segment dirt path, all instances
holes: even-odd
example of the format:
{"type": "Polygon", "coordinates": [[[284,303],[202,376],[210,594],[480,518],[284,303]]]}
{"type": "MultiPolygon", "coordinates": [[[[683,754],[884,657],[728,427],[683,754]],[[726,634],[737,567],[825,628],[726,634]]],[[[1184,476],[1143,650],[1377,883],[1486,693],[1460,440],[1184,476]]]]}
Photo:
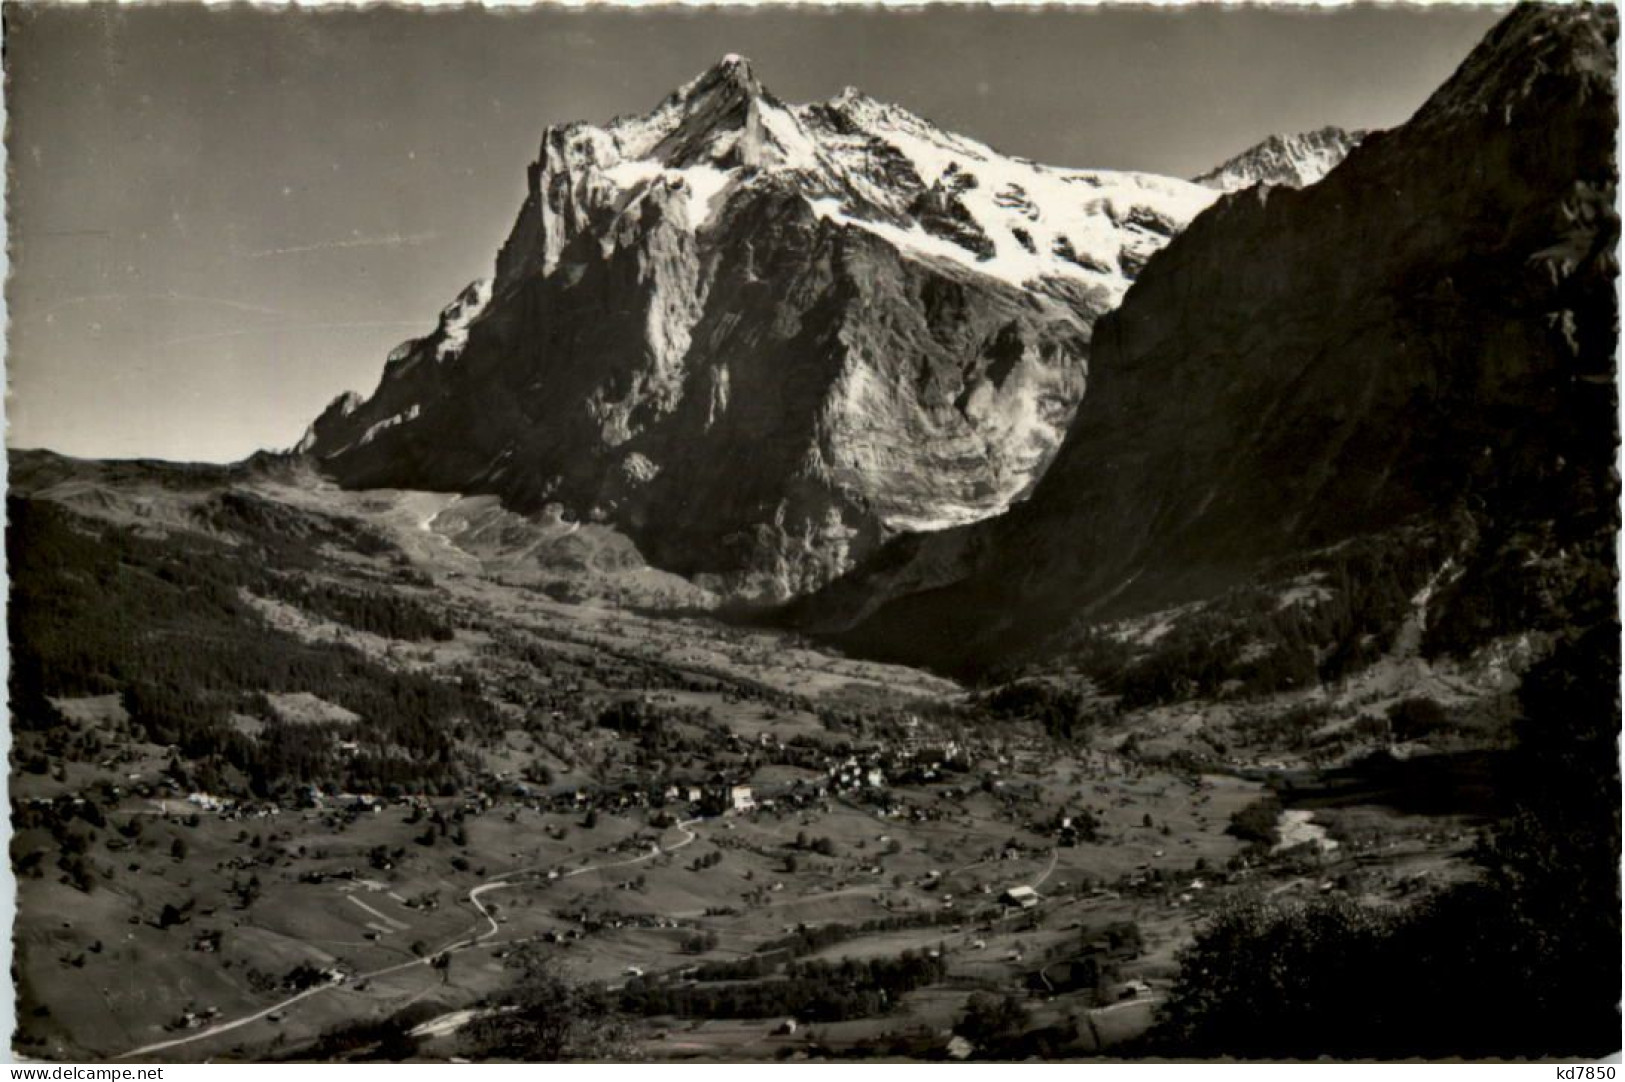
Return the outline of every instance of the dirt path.
{"type": "Polygon", "coordinates": [[[1049,864],[1041,874],[1034,880],[1029,885],[1035,890],[1045,882],[1054,871],[1058,862],[1058,849],[1051,849],[1049,864]]]}
{"type": "MultiPolygon", "coordinates": [[[[388,976],[419,966],[429,966],[440,956],[470,949],[495,936],[500,930],[500,925],[480,899],[489,892],[513,885],[513,878],[543,870],[547,865],[515,869],[495,877],[471,889],[466,898],[487,926],[483,931],[476,924],[466,938],[460,936],[450,944],[421,957],[309,989],[242,1017],[221,1023],[188,1036],[152,1043],[112,1057],[118,1060],[165,1051],[224,1034],[288,1009],[307,999],[337,989],[388,976]]],[[[589,872],[639,864],[665,853],[681,849],[696,840],[697,833],[688,829],[690,825],[702,821],[698,818],[677,823],[675,829],[685,836],[669,848],[654,846],[650,852],[638,857],[602,864],[585,866],[560,874],[559,879],[572,878],[589,872]]]]}

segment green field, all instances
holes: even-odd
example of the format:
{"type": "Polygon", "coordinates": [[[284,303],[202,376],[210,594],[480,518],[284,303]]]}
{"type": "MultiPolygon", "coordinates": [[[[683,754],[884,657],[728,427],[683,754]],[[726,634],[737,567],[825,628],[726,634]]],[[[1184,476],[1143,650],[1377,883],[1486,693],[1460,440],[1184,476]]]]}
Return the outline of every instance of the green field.
{"type": "MultiPolygon", "coordinates": [[[[346,494],[284,480],[250,482],[224,503],[153,480],[139,523],[122,500],[93,501],[94,477],[13,502],[32,538],[19,626],[80,629],[30,638],[12,774],[17,876],[18,1054],[45,1059],[229,1059],[372,1054],[377,1032],[429,1027],[402,1047],[427,1058],[460,1054],[458,1021],[507,995],[514,947],[539,943],[574,981],[630,1003],[703,1004],[728,989],[750,1018],[632,1012],[636,1044],[650,1058],[770,1059],[814,1054],[939,1056],[974,995],[1016,996],[1055,1054],[1092,1054],[1141,1033],[1202,916],[1233,892],[1338,890],[1380,899],[1463,873],[1474,821],[1351,803],[1317,812],[1338,848],[1277,855],[1229,831],[1233,818],[1265,792],[1257,760],[1280,752],[1248,740],[1262,718],[1295,717],[1296,698],[1119,713],[1092,697],[1072,736],[1057,736],[1050,715],[986,708],[980,693],[926,673],[843,658],[783,635],[627,605],[620,579],[578,603],[557,600],[525,576],[525,530],[477,532],[423,493],[346,494]],[[852,998],[811,1003],[791,1034],[769,1005],[801,967],[885,967],[904,957],[930,958],[928,984],[852,998]],[[84,585],[155,614],[144,627],[114,624],[87,608],[47,612],[84,585]],[[1134,927],[1136,939],[1084,979],[1078,966],[1109,927],[1134,927]],[[1042,899],[1030,911],[1001,905],[1003,891],[1028,885],[1042,899]],[[724,812],[726,785],[750,785],[755,808],[724,812]],[[747,976],[699,979],[724,964],[747,976]]],[[[1489,720],[1505,709],[1488,683],[1462,699],[1489,720]]],[[[1365,698],[1330,704],[1351,717],[1365,698]]]]}

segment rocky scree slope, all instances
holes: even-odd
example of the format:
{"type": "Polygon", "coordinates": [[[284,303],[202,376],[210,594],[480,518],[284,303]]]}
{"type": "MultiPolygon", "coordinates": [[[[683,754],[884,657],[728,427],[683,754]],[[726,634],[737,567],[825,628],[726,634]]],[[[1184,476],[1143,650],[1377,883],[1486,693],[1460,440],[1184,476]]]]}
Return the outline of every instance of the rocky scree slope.
{"type": "Polygon", "coordinates": [[[1144,272],[1119,309],[1096,324],[1092,385],[1062,449],[1028,501],[989,523],[899,541],[791,615],[857,651],[966,672],[1054,654],[1062,631],[1211,596],[1283,559],[1404,524],[1453,522],[1469,544],[1434,609],[1481,634],[1516,632],[1522,620],[1580,621],[1583,610],[1611,611],[1616,507],[1616,131],[1617,12],[1611,7],[1527,6],[1511,12],[1405,126],[1368,136],[1332,174],[1304,190],[1259,187],[1228,196],[1196,219],[1144,272]]]}
{"type": "Polygon", "coordinates": [[[1207,188],[1157,176],[1052,168],[1009,157],[851,89],[822,104],[787,106],[760,84],[747,61],[731,56],[642,116],[548,128],[529,174],[529,192],[489,281],[472,284],[443,314],[435,332],[396,349],[371,397],[342,396],[316,420],[298,449],[347,487],[409,487],[496,495],[523,513],[555,504],[628,530],[652,562],[738,598],[782,599],[826,584],[897,532],[947,527],[995,514],[1026,493],[1058,447],[1084,389],[1094,319],[1115,306],[1148,259],[1216,196],[1207,188]]]}

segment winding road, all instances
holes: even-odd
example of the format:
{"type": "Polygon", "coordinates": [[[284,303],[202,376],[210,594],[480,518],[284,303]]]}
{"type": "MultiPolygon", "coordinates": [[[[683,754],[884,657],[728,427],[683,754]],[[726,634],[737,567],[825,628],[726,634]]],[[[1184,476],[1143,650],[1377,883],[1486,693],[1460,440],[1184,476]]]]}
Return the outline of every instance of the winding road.
{"type": "MultiPolygon", "coordinates": [[[[470,890],[467,900],[487,925],[483,931],[478,925],[446,946],[414,959],[308,989],[247,1015],[215,1025],[186,1036],[153,1043],[116,1055],[111,1059],[120,1060],[162,1052],[224,1034],[286,1010],[302,1001],[333,990],[388,976],[419,966],[430,966],[438,957],[470,949],[497,935],[501,926],[481,900],[484,895],[512,885],[515,878],[544,870],[553,865],[538,865],[509,871],[486,881],[470,890]]],[[[588,865],[558,874],[559,879],[571,878],[591,872],[638,864],[689,845],[699,836],[688,827],[703,820],[695,818],[677,823],[674,828],[685,836],[680,841],[666,849],[657,844],[647,853],[634,858],[602,864],[588,865]]]]}

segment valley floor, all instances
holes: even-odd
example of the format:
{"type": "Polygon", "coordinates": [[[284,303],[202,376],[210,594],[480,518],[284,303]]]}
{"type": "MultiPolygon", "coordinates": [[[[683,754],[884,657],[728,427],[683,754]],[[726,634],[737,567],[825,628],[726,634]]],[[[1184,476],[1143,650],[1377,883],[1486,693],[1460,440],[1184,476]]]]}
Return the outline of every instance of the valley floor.
{"type": "MultiPolygon", "coordinates": [[[[257,482],[254,495],[297,513],[353,517],[379,532],[402,557],[334,552],[310,579],[338,589],[400,591],[456,629],[441,639],[402,640],[348,626],[296,601],[253,595],[245,603],[276,636],[355,653],[382,667],[480,687],[500,722],[458,738],[463,785],[350,792],[308,785],[257,796],[227,770],[207,792],[173,749],[149,742],[118,694],[53,696],[67,734],[19,733],[10,789],[18,821],[18,1054],[24,1058],[161,1060],[327,1058],[374,1054],[385,1030],[425,1058],[465,1055],[466,1022],[503,998],[517,945],[544,943],[573,981],[607,987],[633,1016],[636,1055],[669,1060],[892,1055],[942,1057],[974,994],[1015,995],[1057,1056],[1104,1052],[1144,1031],[1177,968],[1177,954],[1204,916],[1233,896],[1338,895],[1395,901],[1471,872],[1464,856],[1489,812],[1465,799],[1408,807],[1404,776],[1363,774],[1359,755],[1388,742],[1373,737],[1328,763],[1246,737],[1250,724],[1291,711],[1295,702],[1196,704],[1109,717],[1069,741],[1053,738],[1034,720],[978,714],[978,696],[932,674],[845,658],[787,636],[652,610],[696,599],[648,568],[575,560],[565,572],[535,554],[553,534],[509,530],[501,542],[474,536],[447,496],[341,492],[313,482],[257,482]],[[928,981],[883,990],[866,1006],[779,1003],[790,967],[897,958],[930,958],[928,981]],[[52,847],[72,836],[89,874],[59,873],[52,847]],[[1237,821],[1272,819],[1250,835],[1237,821]]],[[[166,488],[80,486],[31,495],[69,509],[84,530],[137,529],[160,539],[197,529],[191,498],[166,488]]],[[[233,721],[250,741],[300,731],[341,757],[370,722],[312,690],[269,693],[233,721]]],[[[1484,725],[1460,746],[1493,747],[1503,691],[1483,680],[1456,685],[1484,725]]],[[[1327,694],[1351,719],[1403,697],[1377,676],[1327,694]]],[[[1408,748],[1447,777],[1477,769],[1471,756],[1408,748]]]]}

